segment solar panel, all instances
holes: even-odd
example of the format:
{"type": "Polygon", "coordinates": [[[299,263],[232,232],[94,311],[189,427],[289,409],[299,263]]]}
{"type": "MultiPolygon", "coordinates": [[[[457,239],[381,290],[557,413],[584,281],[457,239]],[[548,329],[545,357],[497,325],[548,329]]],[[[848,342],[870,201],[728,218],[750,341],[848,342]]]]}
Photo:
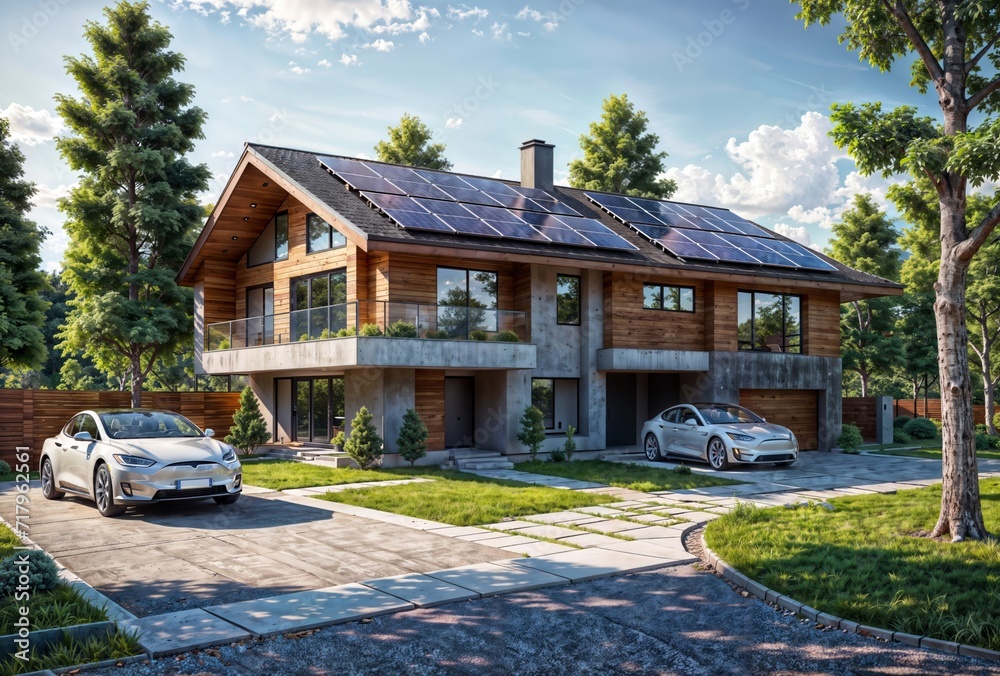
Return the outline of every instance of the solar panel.
{"type": "Polygon", "coordinates": [[[836,267],[828,263],[808,249],[796,243],[775,239],[767,241],[767,245],[776,251],[801,267],[807,267],[832,271],[836,271],[836,267]]]}
{"type": "Polygon", "coordinates": [[[464,188],[453,186],[445,186],[441,188],[450,195],[458,202],[495,206],[499,205],[499,202],[488,195],[477,189],[469,187],[464,188]]]}
{"type": "Polygon", "coordinates": [[[360,194],[373,204],[384,211],[410,211],[420,213],[428,213],[426,209],[422,207],[416,199],[410,197],[386,194],[372,193],[363,193],[360,194]]]}
{"type": "Polygon", "coordinates": [[[489,194],[498,194],[512,196],[517,196],[518,194],[513,188],[498,180],[478,177],[469,177],[463,176],[462,178],[465,182],[478,189],[489,194]]]}
{"type": "Polygon", "coordinates": [[[593,243],[583,235],[574,230],[564,227],[552,227],[538,226],[537,229],[544,235],[552,241],[556,243],[574,246],[593,246],[593,243]]]}
{"type": "Polygon", "coordinates": [[[384,193],[402,195],[406,195],[405,191],[383,178],[348,174],[341,175],[349,187],[359,191],[364,191],[384,193]]]}
{"type": "Polygon", "coordinates": [[[499,221],[485,220],[485,222],[498,231],[505,238],[528,241],[543,242],[551,242],[551,240],[534,227],[522,222],[499,221]]]}
{"type": "Polygon", "coordinates": [[[581,231],[583,235],[597,246],[605,248],[633,250],[637,250],[638,248],[614,232],[608,230],[607,232],[581,231]]]}
{"type": "Polygon", "coordinates": [[[468,189],[472,187],[457,175],[415,168],[411,170],[418,176],[429,183],[430,183],[442,188],[454,187],[468,189]]]}
{"type": "Polygon", "coordinates": [[[393,179],[392,183],[404,191],[404,193],[413,197],[421,197],[446,200],[452,200],[452,196],[439,188],[426,182],[407,181],[399,179],[393,179]]]}
{"type": "Polygon", "coordinates": [[[380,164],[376,165],[366,165],[381,176],[390,180],[414,181],[427,183],[424,179],[412,169],[393,165],[387,165],[380,164]]]}
{"type": "Polygon", "coordinates": [[[574,229],[581,232],[610,233],[614,232],[598,220],[589,218],[574,218],[572,219],[565,219],[561,221],[574,229]]]}
{"type": "Polygon", "coordinates": [[[533,200],[543,202],[557,202],[556,198],[544,190],[519,186],[510,186],[516,193],[533,200]]]}
{"type": "Polygon", "coordinates": [[[359,160],[354,160],[328,156],[322,156],[317,159],[329,170],[342,174],[349,174],[361,176],[375,177],[379,177],[379,175],[359,160]]]}
{"type": "Polygon", "coordinates": [[[439,215],[445,215],[462,217],[467,218],[475,218],[476,216],[462,205],[455,202],[420,198],[413,198],[416,203],[431,213],[439,215]]]}
{"type": "Polygon", "coordinates": [[[466,217],[451,215],[438,215],[438,218],[454,229],[456,233],[490,237],[502,237],[499,231],[492,227],[487,223],[475,217],[466,217]]]}
{"type": "Polygon", "coordinates": [[[644,224],[633,224],[631,227],[650,239],[655,241],[667,236],[667,235],[672,229],[665,226],[660,226],[644,224]]]}
{"type": "Polygon", "coordinates": [[[455,230],[449,225],[433,214],[404,211],[391,211],[385,211],[397,224],[405,229],[453,233],[455,230]]]}

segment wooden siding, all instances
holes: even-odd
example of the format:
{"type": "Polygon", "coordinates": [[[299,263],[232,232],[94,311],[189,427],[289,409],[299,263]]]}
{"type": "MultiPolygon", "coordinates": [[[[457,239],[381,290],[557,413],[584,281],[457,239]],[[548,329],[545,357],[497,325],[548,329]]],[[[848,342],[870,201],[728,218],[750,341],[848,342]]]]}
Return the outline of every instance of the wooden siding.
{"type": "Polygon", "coordinates": [[[705,350],[705,307],[704,284],[696,281],[682,281],[668,277],[640,276],[621,273],[605,273],[604,278],[604,347],[613,348],[705,350]],[[643,307],[643,283],[695,287],[695,312],[678,312],[647,309],[643,307]]]}
{"type": "Polygon", "coordinates": [[[531,303],[532,299],[531,292],[531,266],[523,263],[518,263],[513,266],[512,272],[513,278],[513,310],[524,313],[526,325],[525,328],[525,334],[530,343],[531,340],[531,303]]]}
{"type": "Polygon", "coordinates": [[[230,261],[220,260],[207,262],[199,270],[197,277],[204,285],[204,317],[206,327],[211,324],[219,322],[230,321],[237,318],[236,291],[236,265],[230,261]]]}
{"type": "Polygon", "coordinates": [[[794,433],[802,450],[814,450],[818,448],[818,393],[813,390],[752,390],[746,389],[739,392],[739,403],[771,422],[788,428],[794,433]]]}
{"type": "Polygon", "coordinates": [[[706,350],[733,351],[737,350],[737,335],[738,297],[736,285],[719,282],[706,282],[705,287],[705,320],[706,350]]]}
{"type": "Polygon", "coordinates": [[[861,431],[862,437],[866,440],[875,440],[877,436],[877,399],[873,397],[843,397],[842,402],[842,424],[856,424],[861,431]]]}
{"type": "Polygon", "coordinates": [[[805,353],[813,356],[832,357],[841,357],[840,305],[839,293],[830,291],[811,293],[804,297],[803,309],[805,353]]]}
{"type": "Polygon", "coordinates": [[[445,388],[445,372],[441,370],[416,370],[415,375],[415,409],[428,429],[429,434],[427,444],[427,450],[442,450],[445,446],[444,392],[445,388]]]}

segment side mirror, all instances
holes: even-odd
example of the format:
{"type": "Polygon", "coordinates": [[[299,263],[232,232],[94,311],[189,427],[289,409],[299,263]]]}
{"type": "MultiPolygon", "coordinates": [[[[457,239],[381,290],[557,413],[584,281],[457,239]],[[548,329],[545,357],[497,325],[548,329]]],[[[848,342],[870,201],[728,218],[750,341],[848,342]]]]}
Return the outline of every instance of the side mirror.
{"type": "Polygon", "coordinates": [[[687,425],[692,426],[697,426],[698,424],[697,420],[693,418],[687,418],[689,419],[685,419],[684,423],[687,425]]]}
{"type": "Polygon", "coordinates": [[[213,437],[215,433],[213,429],[209,428],[208,428],[204,430],[204,435],[209,438],[213,437]]]}
{"type": "Polygon", "coordinates": [[[89,432],[85,431],[77,432],[73,437],[75,441],[88,442],[93,441],[93,437],[89,432]]]}

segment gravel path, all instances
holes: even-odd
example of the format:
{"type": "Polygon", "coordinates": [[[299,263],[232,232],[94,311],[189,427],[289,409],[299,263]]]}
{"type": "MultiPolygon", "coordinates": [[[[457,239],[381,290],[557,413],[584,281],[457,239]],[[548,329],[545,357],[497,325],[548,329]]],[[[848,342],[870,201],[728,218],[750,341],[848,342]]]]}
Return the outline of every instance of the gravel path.
{"type": "Polygon", "coordinates": [[[734,592],[723,580],[694,566],[686,566],[386,616],[369,621],[336,626],[298,636],[253,641],[100,672],[117,676],[164,674],[360,674],[364,673],[587,674],[595,673],[684,674],[1000,674],[1000,665],[831,630],[816,629],[813,625],[734,592]]]}

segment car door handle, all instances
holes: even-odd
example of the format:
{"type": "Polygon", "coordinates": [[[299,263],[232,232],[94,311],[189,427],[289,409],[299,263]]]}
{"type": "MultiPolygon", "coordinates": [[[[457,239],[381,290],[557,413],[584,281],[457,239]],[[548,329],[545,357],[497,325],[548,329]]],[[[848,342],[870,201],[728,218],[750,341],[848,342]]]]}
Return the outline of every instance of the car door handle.
{"type": "Polygon", "coordinates": [[[63,447],[63,443],[57,441],[53,443],[56,447],[61,448],[63,447]]]}

